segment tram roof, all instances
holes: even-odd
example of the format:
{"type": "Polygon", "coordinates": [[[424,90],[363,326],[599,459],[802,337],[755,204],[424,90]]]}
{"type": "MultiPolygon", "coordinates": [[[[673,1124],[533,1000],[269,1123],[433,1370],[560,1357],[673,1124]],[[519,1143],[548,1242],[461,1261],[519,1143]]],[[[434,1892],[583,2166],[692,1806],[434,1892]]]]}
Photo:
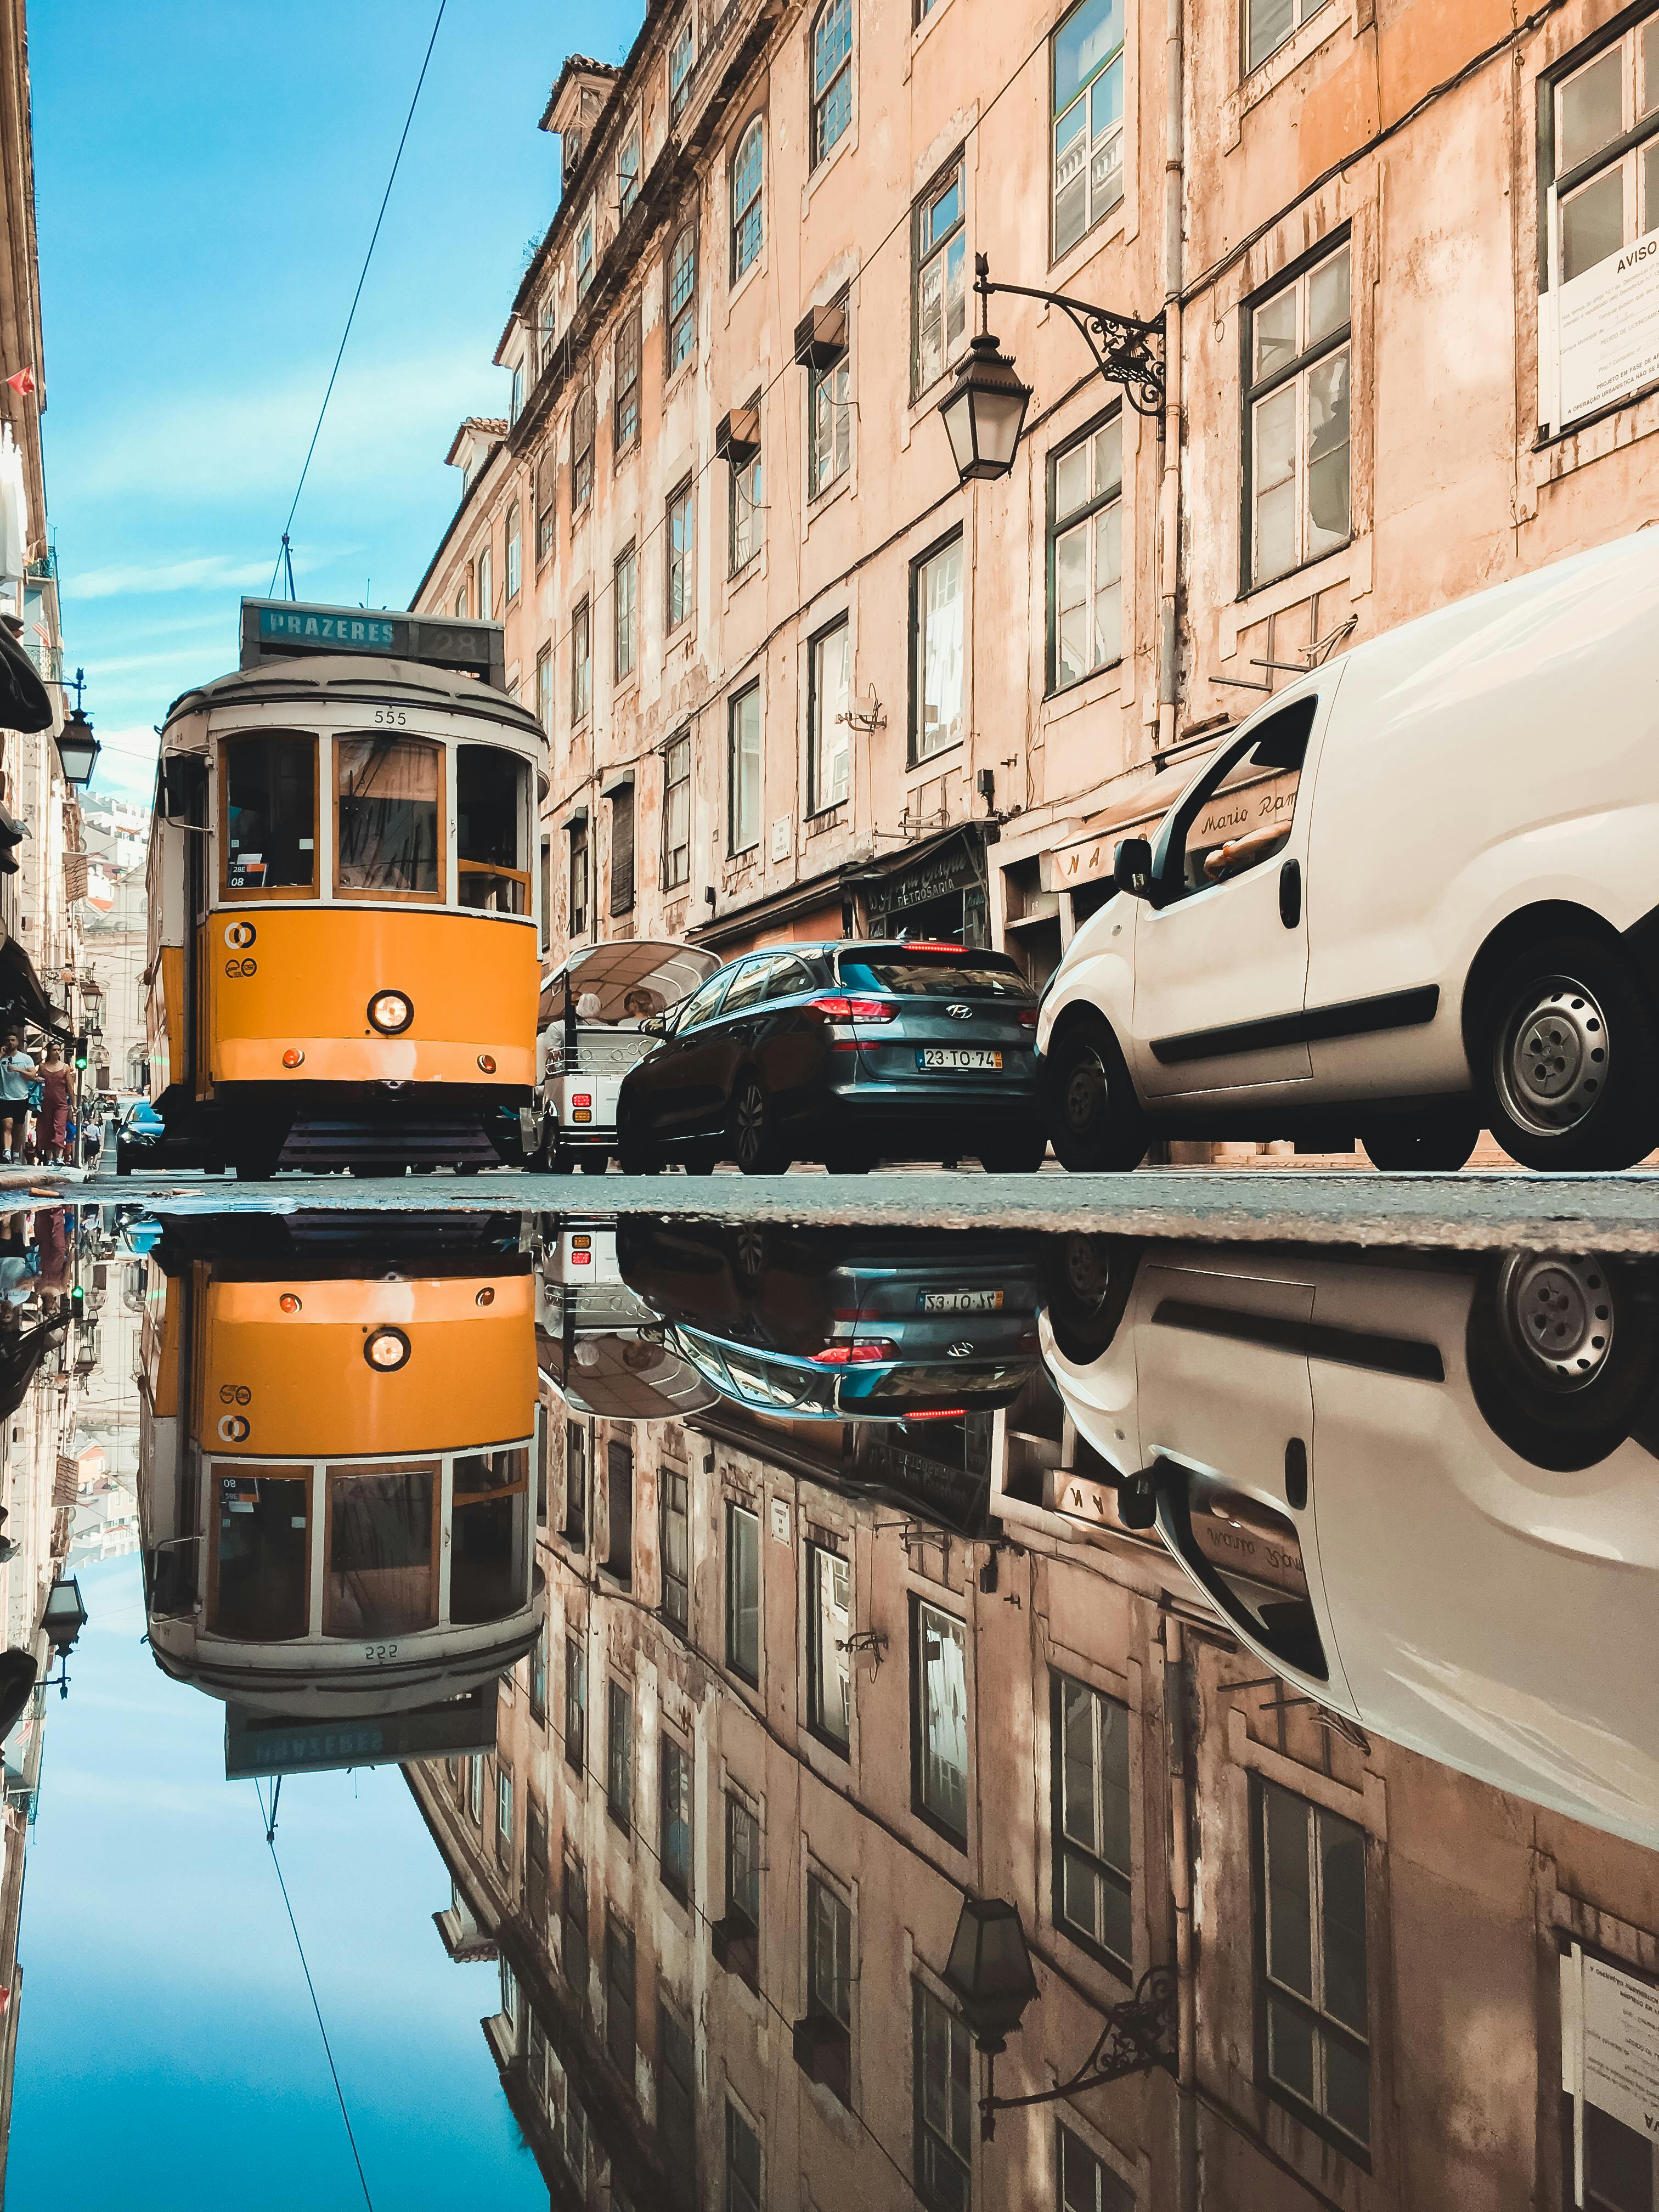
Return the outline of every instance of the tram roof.
{"type": "Polygon", "coordinates": [[[419,701],[445,710],[459,710],[506,724],[544,741],[543,727],[531,710],[472,676],[413,661],[331,653],[231,671],[180,695],[170,705],[161,729],[164,747],[175,722],[221,706],[307,702],[315,704],[381,702],[393,696],[400,702],[419,701]]]}

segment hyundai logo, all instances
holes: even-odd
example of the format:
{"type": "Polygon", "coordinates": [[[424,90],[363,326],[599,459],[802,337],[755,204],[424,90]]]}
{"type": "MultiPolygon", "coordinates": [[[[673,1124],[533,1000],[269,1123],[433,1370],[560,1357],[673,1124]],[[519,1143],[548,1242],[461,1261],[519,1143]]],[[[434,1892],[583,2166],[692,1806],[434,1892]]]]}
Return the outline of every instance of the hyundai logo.
{"type": "Polygon", "coordinates": [[[954,1003],[947,1006],[946,1011],[950,1018],[959,1020],[965,1020],[972,1017],[973,1008],[969,1004],[954,1003]]]}
{"type": "Polygon", "coordinates": [[[975,1346],[969,1341],[957,1341],[948,1346],[948,1356],[954,1358],[963,1358],[971,1356],[975,1346]]]}

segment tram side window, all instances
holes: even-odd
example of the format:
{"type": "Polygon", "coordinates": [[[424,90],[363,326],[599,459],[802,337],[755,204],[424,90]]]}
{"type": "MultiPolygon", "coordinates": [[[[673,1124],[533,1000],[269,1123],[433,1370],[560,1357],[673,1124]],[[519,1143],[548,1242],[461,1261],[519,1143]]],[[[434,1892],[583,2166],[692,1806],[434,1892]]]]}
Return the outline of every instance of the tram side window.
{"type": "Polygon", "coordinates": [[[529,912],[531,880],[525,848],[528,763],[500,747],[464,744],[458,748],[456,773],[459,901],[460,905],[499,913],[522,915],[529,912]]]}
{"type": "Polygon", "coordinates": [[[453,1464],[453,1504],[449,1618],[453,1623],[471,1625],[505,1619],[521,1605],[528,1484],[528,1452],[520,1446],[458,1456],[453,1464]]]}
{"type": "Polygon", "coordinates": [[[257,735],[228,739],[222,746],[225,836],[224,889],[232,892],[315,888],[315,738],[284,735],[257,735]]]}
{"type": "Polygon", "coordinates": [[[210,1630],[238,1641],[264,1642],[304,1637],[308,1628],[308,1474],[228,1468],[222,1462],[215,1468],[210,1630]]]}
{"type": "Polygon", "coordinates": [[[435,1624],[437,1618],[437,1549],[434,1540],[439,1468],[435,1462],[328,1469],[327,1544],[323,1626],[326,1635],[349,1637],[392,1636],[435,1624]]]}
{"type": "Polygon", "coordinates": [[[336,885],[343,893],[439,895],[441,837],[440,779],[443,756],[436,745],[394,737],[337,738],[335,743],[337,815],[336,885]]]}

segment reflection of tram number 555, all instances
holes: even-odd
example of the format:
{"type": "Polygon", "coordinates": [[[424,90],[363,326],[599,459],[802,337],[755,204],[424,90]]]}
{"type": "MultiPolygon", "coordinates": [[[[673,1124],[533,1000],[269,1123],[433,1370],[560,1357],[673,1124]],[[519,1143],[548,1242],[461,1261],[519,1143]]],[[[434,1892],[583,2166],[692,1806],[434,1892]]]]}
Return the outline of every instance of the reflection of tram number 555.
{"type": "Polygon", "coordinates": [[[396,1642],[380,1644],[372,1644],[365,1646],[363,1654],[365,1661],[370,1662],[381,1662],[396,1659],[398,1647],[396,1642]]]}

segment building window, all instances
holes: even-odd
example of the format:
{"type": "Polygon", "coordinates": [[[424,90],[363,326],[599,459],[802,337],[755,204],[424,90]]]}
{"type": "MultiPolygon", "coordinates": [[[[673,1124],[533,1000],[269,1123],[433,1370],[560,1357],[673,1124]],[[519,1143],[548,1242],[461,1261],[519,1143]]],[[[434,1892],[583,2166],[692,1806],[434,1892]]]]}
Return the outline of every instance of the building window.
{"type": "Polygon", "coordinates": [[[538,1723],[545,1724],[548,1667],[546,1628],[544,1622],[532,1648],[528,1687],[529,1700],[532,1715],[538,1723]]]}
{"type": "Polygon", "coordinates": [[[553,727],[553,664],[551,645],[544,645],[538,650],[535,675],[536,714],[541,726],[550,737],[553,727]]]}
{"type": "Polygon", "coordinates": [[[553,351],[556,336],[556,303],[555,291],[550,290],[543,300],[537,320],[537,374],[544,371],[553,351]]]}
{"type": "Polygon", "coordinates": [[[538,468],[536,487],[536,558],[538,570],[554,552],[556,518],[556,468],[555,456],[545,456],[538,468]]]}
{"type": "Polygon", "coordinates": [[[696,2151],[695,2045],[692,2033],[665,2006],[659,2002],[657,2055],[659,2063],[657,2128],[663,2163],[678,2202],[689,2205],[697,2203],[695,2176],[696,2151]]]}
{"type": "Polygon", "coordinates": [[[1370,2140],[1370,2065],[1364,1832],[1358,1826],[1270,1783],[1258,1781],[1255,1794],[1260,1875],[1256,1885],[1257,2048],[1269,2090],[1294,2108],[1310,2112],[1349,2142],[1366,2148],[1370,2140]]]}
{"type": "Polygon", "coordinates": [[[808,742],[808,810],[815,814],[844,803],[849,795],[851,733],[849,720],[852,661],[849,624],[846,618],[812,639],[809,649],[808,742]]]}
{"type": "Polygon", "coordinates": [[[548,1891],[547,1833],[545,1814],[532,1798],[526,1807],[526,1901],[527,1916],[532,1931],[538,1943],[545,1939],[549,1899],[548,1891]]]}
{"type": "Polygon", "coordinates": [[[763,2165],[761,2142],[740,2112],[728,2100],[726,2111],[726,2181],[725,2212],[763,2212],[763,2165]]]}
{"type": "Polygon", "coordinates": [[[913,209],[913,398],[927,390],[944,373],[966,333],[966,252],[963,167],[959,154],[913,209]]]}
{"type": "Polygon", "coordinates": [[[691,1877],[691,1765],[689,1753],[673,1738],[661,1733],[659,1869],[664,1885],[684,1904],[690,1899],[691,1877]]]}
{"type": "Polygon", "coordinates": [[[487,544],[478,554],[476,565],[477,596],[479,620],[489,621],[494,619],[493,574],[492,554],[487,544]]]}
{"type": "Polygon", "coordinates": [[[847,473],[849,465],[852,408],[850,395],[850,353],[845,346],[823,368],[809,362],[807,387],[808,499],[816,499],[847,473]]]}
{"type": "Polygon", "coordinates": [[[607,1907],[605,1933],[605,2035],[607,2052],[631,2084],[634,2077],[635,2045],[635,1947],[633,1931],[620,1923],[607,1907]]]}
{"type": "Polygon", "coordinates": [[[965,1643],[962,1622],[922,1601],[913,1600],[913,1646],[912,1695],[913,1787],[915,1808],[927,1820],[965,1848],[967,1838],[968,1736],[965,1682],[965,1643]]]}
{"type": "Polygon", "coordinates": [[[500,1767],[496,1778],[495,1831],[495,1848],[497,1858],[503,1866],[511,1867],[513,1844],[513,1778],[509,1769],[500,1767]]]}
{"type": "Polygon", "coordinates": [[[741,137],[730,173],[731,278],[734,283],[758,258],[763,239],[763,195],[764,140],[763,119],[757,115],[741,137]]]}
{"type": "Polygon", "coordinates": [[[688,1479],[684,1474],[665,1466],[659,1470],[660,1543],[663,1588],[663,1611],[669,1622],[684,1635],[689,1628],[690,1524],[688,1479]]]}
{"type": "Polygon", "coordinates": [[[613,1439],[607,1444],[607,1491],[609,1552],[604,1565],[605,1572],[624,1586],[631,1585],[633,1547],[633,1500],[634,1461],[629,1445],[613,1439]]]}
{"type": "Polygon", "coordinates": [[[509,505],[507,516],[505,544],[507,596],[509,604],[519,596],[520,584],[521,563],[521,525],[520,503],[516,500],[509,505]]]}
{"type": "Polygon", "coordinates": [[[812,1732],[845,1753],[850,1742],[850,1668],[846,1644],[850,1630],[850,1566],[846,1557],[810,1542],[806,1548],[808,1595],[807,1630],[808,1719],[812,1732]]]}
{"type": "Polygon", "coordinates": [[[466,583],[464,581],[457,594],[454,612],[456,620],[467,620],[467,611],[468,598],[466,583]]]}
{"type": "Polygon", "coordinates": [[[690,618],[695,611],[695,489],[689,479],[670,495],[667,504],[667,544],[665,580],[665,626],[670,633],[690,618]]]}
{"type": "Polygon", "coordinates": [[[960,532],[911,566],[912,701],[912,763],[927,758],[961,741],[963,684],[963,545],[960,532]]]}
{"type": "Polygon", "coordinates": [[[573,510],[580,511],[587,506],[592,493],[596,405],[592,386],[587,386],[577,395],[572,415],[572,465],[573,510]]]}
{"type": "Polygon", "coordinates": [[[812,2028],[812,2078],[828,2087],[845,2106],[851,2106],[851,2010],[853,1917],[848,1904],[818,1875],[809,1871],[806,1887],[806,2014],[812,2028]]]}
{"type": "Polygon", "coordinates": [[[667,372],[670,375],[692,354],[696,336],[696,230],[694,220],[688,220],[676,234],[670,254],[666,283],[666,329],[667,372]]]}
{"type": "Polygon", "coordinates": [[[1054,1782],[1054,1915],[1057,1923],[1127,1975],[1132,1958],[1130,1824],[1127,1707],[1057,1672],[1053,1675],[1051,1761],[1054,1782]]]}
{"type": "Polygon", "coordinates": [[[814,166],[822,161],[845,133],[850,125],[852,100],[852,0],[824,0],[813,25],[811,35],[812,91],[812,160],[814,166]]]}
{"type": "Polygon", "coordinates": [[[522,412],[524,396],[525,374],[523,361],[518,361],[512,365],[509,405],[509,422],[515,423],[522,412]]]}
{"type": "Polygon", "coordinates": [[[1059,2184],[1059,2212],[1134,2212],[1134,2192],[1061,2122],[1057,2122],[1056,2163],[1059,2184]]]}
{"type": "Polygon", "coordinates": [[[565,1512],[562,1537],[574,1552],[584,1552],[586,1542],[586,1504],[588,1492],[589,1432],[584,1425],[573,1421],[566,1422],[565,1512]]]}
{"type": "Polygon", "coordinates": [[[1253,306],[1246,317],[1249,350],[1245,417],[1249,526],[1248,583],[1261,586],[1346,543],[1351,536],[1350,461],[1350,252],[1346,241],[1253,306]]]}
{"type": "Polygon", "coordinates": [[[588,917],[589,884],[589,850],[586,824],[584,821],[574,828],[571,836],[569,878],[569,931],[572,935],[580,935],[586,931],[588,917]]]}
{"type": "Polygon", "coordinates": [[[1053,112],[1053,204],[1054,256],[1058,260],[1123,198],[1123,0],[1081,0],[1055,30],[1051,45],[1053,112]]]}
{"type": "Polygon", "coordinates": [[[635,789],[631,779],[611,791],[610,914],[614,917],[630,912],[635,900],[635,789]]]}
{"type": "MultiPolygon", "coordinates": [[[[763,475],[762,453],[758,447],[748,461],[729,470],[729,561],[731,575],[738,575],[760,553],[763,542],[763,475]]],[[[758,408],[758,395],[753,404],[758,408]]]]}
{"type": "Polygon", "coordinates": [[[637,436],[640,428],[639,390],[641,349],[641,309],[637,301],[620,325],[615,343],[614,360],[613,444],[616,454],[620,456],[637,436]]]}
{"type": "Polygon", "coordinates": [[[729,709],[728,752],[729,852],[734,855],[752,849],[759,843],[761,801],[760,690],[757,683],[732,700],[729,709]]]}
{"type": "Polygon", "coordinates": [[[1121,659],[1121,420],[1117,416],[1091,428],[1048,458],[1048,603],[1049,689],[1058,690],[1121,659]]]}
{"type": "Polygon", "coordinates": [[[586,2006],[589,1980],[589,1954],[586,1886],[581,1862],[568,1855],[563,1859],[562,1905],[562,1944],[563,1972],[580,2006],[586,2006]]]}
{"type": "Polygon", "coordinates": [[[641,177],[641,140],[639,130],[636,125],[624,141],[617,156],[618,221],[625,219],[639,195],[641,177]]]}
{"type": "Polygon", "coordinates": [[[738,1920],[749,1933],[758,1935],[760,1916],[761,1847],[759,1826],[754,1813],[740,1799],[728,1795],[726,1801],[726,1907],[728,1918],[738,1920]]]}
{"type": "Polygon", "coordinates": [[[501,2016],[507,2021],[513,2038],[515,2041],[519,2027],[520,1990],[516,1975],[508,1960],[503,1956],[499,1960],[501,2016]]]}
{"type": "Polygon", "coordinates": [[[614,678],[619,684],[633,674],[635,665],[637,647],[637,552],[632,541],[617,559],[613,574],[613,634],[614,678]]]}
{"type": "Polygon", "coordinates": [[[467,1783],[467,1799],[470,1815],[474,1825],[482,1827],[483,1814],[483,1756],[480,1753],[474,1753],[469,1762],[467,1783]]]}
{"type": "Polygon", "coordinates": [[[672,739],[665,750],[664,836],[662,883],[665,890],[675,889],[687,883],[690,875],[691,741],[689,732],[672,739]]]}
{"type": "Polygon", "coordinates": [[[678,121],[688,101],[695,52],[694,17],[689,14],[673,40],[670,51],[668,69],[671,119],[678,121]]]}
{"type": "Polygon", "coordinates": [[[970,2199],[970,2175],[972,2096],[970,2039],[962,2020],[919,1980],[913,1983],[915,2179],[917,2191],[929,2212],[967,2212],[970,2199]]]}
{"type": "Polygon", "coordinates": [[[1325,4],[1325,0],[1246,0],[1246,75],[1289,40],[1299,25],[1308,21],[1325,4]]]}
{"type": "Polygon", "coordinates": [[[632,1714],[631,1691],[612,1679],[607,1684],[607,1814],[625,1833],[631,1825],[632,1746],[632,1714]]]}
{"type": "Polygon", "coordinates": [[[573,726],[586,721],[592,708],[592,651],[590,602],[586,597],[578,602],[572,616],[571,716],[573,726]]]}
{"type": "Polygon", "coordinates": [[[578,236],[576,249],[576,294],[579,301],[585,297],[592,282],[594,265],[594,230],[592,215],[585,220],[578,236]]]}
{"type": "Polygon", "coordinates": [[[757,1513],[731,1502],[726,1505],[726,1660],[729,1668],[753,1686],[758,1685],[760,1660],[759,1603],[759,1521],[757,1513]]]}
{"type": "Polygon", "coordinates": [[[586,1761],[586,1674],[585,1647],[577,1639],[567,1638],[565,1648],[564,1753],[567,1764],[580,1775],[584,1771],[586,1761]]]}

